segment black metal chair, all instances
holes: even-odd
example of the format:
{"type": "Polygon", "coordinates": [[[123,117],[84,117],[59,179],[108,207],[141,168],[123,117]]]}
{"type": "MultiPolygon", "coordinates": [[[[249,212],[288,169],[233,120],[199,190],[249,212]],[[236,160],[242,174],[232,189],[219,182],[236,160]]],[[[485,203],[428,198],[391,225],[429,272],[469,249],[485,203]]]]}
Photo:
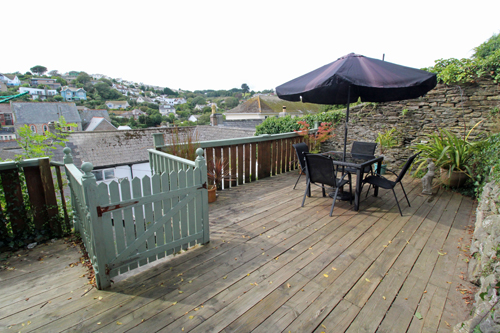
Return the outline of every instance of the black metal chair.
{"type": "MultiPolygon", "coordinates": [[[[351,154],[356,154],[373,156],[374,157],[377,144],[376,142],[364,142],[354,141],[352,145],[351,152],[351,154]]],[[[369,173],[373,175],[373,172],[371,164],[370,166],[366,166],[363,171],[363,172],[368,174],[369,173]]],[[[346,168],[345,170],[350,173],[356,173],[356,169],[350,168],[346,168]]]]}
{"type": "Polygon", "coordinates": [[[392,190],[401,216],[403,216],[396,194],[394,189],[398,182],[401,186],[406,199],[408,203],[409,207],[411,207],[409,200],[402,184],[402,180],[408,170],[415,159],[420,153],[419,152],[409,157],[398,176],[394,171],[388,170],[386,171],[393,173],[397,177],[395,181],[392,181],[382,176],[377,174],[370,176],[366,177],[363,182],[363,185],[367,183],[370,184],[367,192],[365,197],[367,197],[369,192],[372,185],[380,187],[386,189],[390,189],[392,190]]]}
{"type": "Polygon", "coordinates": [[[298,182],[303,172],[304,174],[305,172],[305,165],[304,158],[303,154],[304,152],[309,153],[309,149],[306,143],[302,142],[300,143],[294,144],[292,145],[296,152],[299,162],[301,169],[300,173],[299,171],[299,176],[293,188],[294,190],[298,182]]]}
{"type": "MultiPolygon", "coordinates": [[[[302,204],[302,208],[304,205],[306,196],[311,196],[310,184],[314,184],[322,188],[323,196],[326,197],[325,186],[330,186],[335,188],[335,193],[333,198],[333,202],[331,207],[330,216],[332,216],[333,211],[337,197],[340,188],[349,183],[350,192],[352,193],[351,173],[344,173],[341,178],[337,178],[337,172],[331,158],[320,154],[303,153],[307,178],[307,183],[302,204]],[[347,175],[348,180],[344,180],[347,175]]],[[[349,202],[352,204],[352,195],[349,202]]]]}

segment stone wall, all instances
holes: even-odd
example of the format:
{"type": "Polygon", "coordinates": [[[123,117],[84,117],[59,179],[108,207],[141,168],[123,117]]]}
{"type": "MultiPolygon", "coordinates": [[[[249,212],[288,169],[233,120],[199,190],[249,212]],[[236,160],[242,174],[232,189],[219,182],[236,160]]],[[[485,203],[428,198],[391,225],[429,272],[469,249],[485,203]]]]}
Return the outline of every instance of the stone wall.
{"type": "Polygon", "coordinates": [[[470,281],[481,286],[475,296],[475,304],[473,318],[465,323],[461,323],[454,328],[454,332],[475,332],[475,327],[479,325],[482,333],[500,332],[500,306],[497,302],[500,300],[499,291],[496,287],[500,280],[500,260],[499,256],[500,248],[500,184],[494,182],[490,182],[484,186],[482,194],[480,198],[476,213],[476,218],[474,234],[470,251],[472,256],[469,263],[468,272],[468,277],[470,281]]]}
{"type": "MultiPolygon", "coordinates": [[[[490,78],[482,78],[474,83],[451,86],[439,84],[423,97],[417,99],[386,103],[365,103],[351,108],[348,129],[348,152],[352,141],[369,141],[374,142],[378,133],[394,127],[400,131],[399,145],[385,154],[387,162],[402,165],[412,152],[408,148],[424,139],[426,134],[435,132],[437,128],[444,128],[463,135],[465,126],[469,131],[478,121],[484,120],[471,136],[472,139],[482,131],[489,132],[493,126],[498,126],[492,121],[491,112],[495,107],[500,109],[500,85],[496,83],[490,78]]],[[[335,130],[335,137],[322,145],[322,151],[333,150],[342,150],[344,135],[344,125],[342,122],[335,130]]]]}

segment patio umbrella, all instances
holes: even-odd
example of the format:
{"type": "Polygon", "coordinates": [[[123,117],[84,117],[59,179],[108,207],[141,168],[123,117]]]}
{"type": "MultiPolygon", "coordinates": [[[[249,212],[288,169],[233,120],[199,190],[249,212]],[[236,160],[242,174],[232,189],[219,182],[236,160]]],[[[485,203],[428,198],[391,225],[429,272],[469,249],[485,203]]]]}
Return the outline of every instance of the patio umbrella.
{"type": "Polygon", "coordinates": [[[328,104],[347,104],[345,127],[344,148],[344,160],[346,155],[347,135],[347,126],[349,119],[349,104],[355,102],[360,98],[364,102],[383,102],[417,98],[423,95],[435,87],[437,83],[437,78],[436,74],[375,59],[351,53],[331,63],[281,85],[275,88],[279,98],[290,101],[301,101],[305,103],[328,104]]]}

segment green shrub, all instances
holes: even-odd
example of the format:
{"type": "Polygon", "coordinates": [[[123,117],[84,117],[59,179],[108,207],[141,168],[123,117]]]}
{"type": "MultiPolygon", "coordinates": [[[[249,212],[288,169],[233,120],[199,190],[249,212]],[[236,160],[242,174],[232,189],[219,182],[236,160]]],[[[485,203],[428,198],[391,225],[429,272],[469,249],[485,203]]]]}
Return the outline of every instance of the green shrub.
{"type": "Polygon", "coordinates": [[[256,127],[256,131],[255,135],[268,134],[273,134],[286,133],[300,130],[299,121],[306,121],[312,128],[315,122],[321,123],[326,122],[334,125],[342,121],[345,116],[344,112],[339,110],[335,110],[333,111],[325,112],[313,115],[308,115],[301,117],[292,118],[291,116],[279,117],[281,118],[274,117],[270,117],[264,120],[264,122],[256,127]]]}

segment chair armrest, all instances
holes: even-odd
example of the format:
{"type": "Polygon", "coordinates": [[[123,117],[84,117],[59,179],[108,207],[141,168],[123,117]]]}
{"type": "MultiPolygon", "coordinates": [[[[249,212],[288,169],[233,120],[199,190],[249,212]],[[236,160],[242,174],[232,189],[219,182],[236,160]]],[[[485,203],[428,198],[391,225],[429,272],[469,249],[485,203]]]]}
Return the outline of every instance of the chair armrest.
{"type": "Polygon", "coordinates": [[[398,173],[397,175],[394,171],[387,169],[386,170],[387,172],[391,172],[393,174],[397,177],[398,177],[398,173]]]}
{"type": "MultiPolygon", "coordinates": [[[[390,180],[385,177],[381,175],[375,173],[373,176],[369,176],[372,177],[378,177],[386,180],[388,181],[390,180]]],[[[363,183],[365,183],[365,180],[363,180],[363,183]]]]}

